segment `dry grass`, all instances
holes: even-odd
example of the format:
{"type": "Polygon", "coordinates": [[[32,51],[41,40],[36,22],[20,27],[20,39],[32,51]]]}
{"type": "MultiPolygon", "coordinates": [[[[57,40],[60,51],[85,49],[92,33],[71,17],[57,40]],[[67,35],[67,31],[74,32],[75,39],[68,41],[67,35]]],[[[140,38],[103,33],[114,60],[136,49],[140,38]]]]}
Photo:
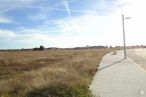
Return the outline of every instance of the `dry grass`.
{"type": "Polygon", "coordinates": [[[15,52],[0,52],[0,93],[0,97],[89,97],[91,96],[89,91],[88,90],[88,85],[90,84],[91,80],[97,69],[103,55],[109,51],[106,50],[89,49],[87,50],[53,50],[47,51],[15,52]]]}

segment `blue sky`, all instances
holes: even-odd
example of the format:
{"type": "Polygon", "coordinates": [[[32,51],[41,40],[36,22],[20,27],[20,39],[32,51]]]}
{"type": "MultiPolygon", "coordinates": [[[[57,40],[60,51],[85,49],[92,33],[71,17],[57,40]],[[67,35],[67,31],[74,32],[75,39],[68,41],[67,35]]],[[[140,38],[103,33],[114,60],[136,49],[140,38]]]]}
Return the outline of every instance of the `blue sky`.
{"type": "MultiPolygon", "coordinates": [[[[142,4],[146,2],[135,0],[77,0],[0,0],[0,49],[11,48],[31,48],[36,47],[40,45],[44,45],[46,47],[71,47],[91,45],[122,45],[122,41],[121,16],[122,13],[126,13],[126,15],[130,15],[135,16],[132,23],[128,20],[126,25],[130,29],[126,29],[129,33],[126,38],[130,38],[128,45],[144,44],[143,40],[135,39],[138,34],[133,34],[140,29],[144,29],[143,26],[136,29],[133,29],[136,24],[139,23],[137,18],[144,13],[140,13],[138,12],[144,9],[142,4]],[[139,16],[135,14],[137,11],[139,14],[139,16]],[[135,6],[139,9],[136,10],[135,6]],[[129,37],[132,35],[132,38],[129,37]],[[132,11],[135,10],[136,12],[132,11]]],[[[144,31],[146,30],[142,30],[140,38],[144,37],[144,31]]]]}

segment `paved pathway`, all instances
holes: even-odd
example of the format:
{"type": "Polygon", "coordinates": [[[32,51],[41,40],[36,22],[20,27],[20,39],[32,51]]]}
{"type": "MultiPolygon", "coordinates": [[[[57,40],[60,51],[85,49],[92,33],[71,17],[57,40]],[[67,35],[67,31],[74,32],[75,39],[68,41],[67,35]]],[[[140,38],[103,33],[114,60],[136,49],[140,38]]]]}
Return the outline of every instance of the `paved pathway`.
{"type": "Polygon", "coordinates": [[[119,51],[118,50],[117,55],[113,55],[110,53],[104,56],[100,64],[99,70],[95,76],[93,81],[90,87],[91,90],[93,94],[97,97],[146,97],[146,71],[139,66],[139,65],[135,63],[129,58],[128,57],[125,61],[123,58],[123,51],[119,51]]]}

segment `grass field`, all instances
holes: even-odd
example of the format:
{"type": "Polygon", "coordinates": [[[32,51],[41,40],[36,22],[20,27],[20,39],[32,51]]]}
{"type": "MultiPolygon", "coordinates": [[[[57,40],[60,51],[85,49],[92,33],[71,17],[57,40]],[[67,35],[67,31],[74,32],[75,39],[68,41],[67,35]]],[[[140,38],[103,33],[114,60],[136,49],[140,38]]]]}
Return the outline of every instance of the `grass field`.
{"type": "Polygon", "coordinates": [[[90,87],[88,87],[97,69],[102,57],[109,51],[105,49],[87,49],[85,50],[59,50],[37,51],[31,51],[9,52],[0,52],[0,97],[93,97],[88,89],[90,87]]]}

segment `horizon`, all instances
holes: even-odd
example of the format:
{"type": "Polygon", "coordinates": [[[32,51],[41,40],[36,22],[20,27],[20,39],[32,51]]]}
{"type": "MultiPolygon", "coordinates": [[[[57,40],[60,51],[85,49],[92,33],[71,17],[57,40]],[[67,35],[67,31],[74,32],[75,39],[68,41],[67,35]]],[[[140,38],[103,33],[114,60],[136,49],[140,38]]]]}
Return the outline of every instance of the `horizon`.
{"type": "MultiPolygon", "coordinates": [[[[59,49],[69,49],[82,48],[80,49],[84,48],[87,48],[98,47],[104,46],[102,47],[108,48],[112,48],[110,47],[114,48],[118,48],[117,47],[123,48],[125,46],[120,45],[122,46],[117,45],[117,46],[108,45],[110,46],[104,45],[92,45],[80,46],[76,47],[78,46],[74,47],[46,47],[42,45],[38,45],[40,46],[26,48],[8,48],[0,49],[1,50],[24,50],[22,49],[26,50],[24,49],[28,50],[26,49],[30,50],[29,49],[31,50],[35,48],[40,48],[38,47],[42,46],[46,49],[53,48],[51,49],[56,49],[54,48],[59,49]]],[[[145,48],[146,46],[146,45],[130,45],[126,46],[126,48],[131,47],[141,47],[145,48]]],[[[99,49],[100,49],[101,48],[99,48],[99,49]]]]}
{"type": "Polygon", "coordinates": [[[122,22],[122,13],[127,17],[131,17],[131,20],[125,20],[126,42],[127,46],[138,45],[146,45],[146,31],[145,27],[146,23],[145,5],[146,1],[138,0],[91,0],[93,1],[86,0],[82,1],[82,0],[27,0],[12,0],[14,1],[6,0],[4,1],[0,0],[0,49],[16,49],[38,47],[36,46],[42,45],[46,47],[70,48],[73,47],[81,47],[89,45],[105,45],[110,46],[110,45],[114,46],[118,45],[121,46],[123,45],[122,22]]]}

